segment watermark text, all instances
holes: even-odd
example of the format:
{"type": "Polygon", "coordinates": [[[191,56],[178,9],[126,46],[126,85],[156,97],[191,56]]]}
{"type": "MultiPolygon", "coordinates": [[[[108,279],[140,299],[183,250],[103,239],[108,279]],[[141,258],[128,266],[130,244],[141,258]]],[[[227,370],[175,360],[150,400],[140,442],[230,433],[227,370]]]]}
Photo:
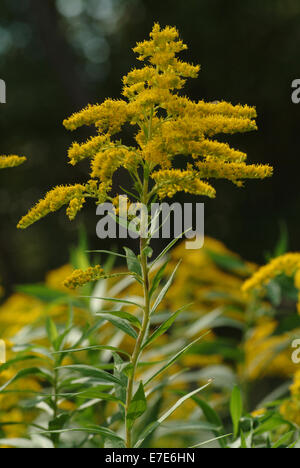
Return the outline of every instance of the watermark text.
{"type": "Polygon", "coordinates": [[[6,84],[4,80],[0,79],[0,104],[5,104],[6,102],[6,84]]]}
{"type": "Polygon", "coordinates": [[[140,203],[133,203],[128,206],[128,199],[124,196],[120,196],[118,213],[112,203],[106,203],[100,204],[97,208],[96,214],[101,217],[96,226],[96,233],[98,238],[103,239],[109,238],[111,239],[144,238],[161,239],[180,238],[184,237],[187,239],[186,244],[186,249],[199,249],[203,247],[204,241],[204,203],[198,203],[194,204],[190,203],[179,204],[181,203],[152,203],[150,208],[140,203]]]}

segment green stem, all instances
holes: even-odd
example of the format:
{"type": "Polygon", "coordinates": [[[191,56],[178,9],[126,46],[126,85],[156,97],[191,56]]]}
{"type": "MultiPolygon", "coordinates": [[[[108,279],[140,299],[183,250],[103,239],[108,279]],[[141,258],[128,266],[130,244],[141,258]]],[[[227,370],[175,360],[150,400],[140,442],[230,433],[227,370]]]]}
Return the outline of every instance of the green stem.
{"type": "Polygon", "coordinates": [[[53,395],[53,400],[54,414],[53,419],[55,419],[57,417],[58,413],[58,396],[57,392],[58,382],[58,371],[56,368],[54,371],[54,376],[53,395]]]}
{"type": "MultiPolygon", "coordinates": [[[[132,448],[132,429],[128,423],[128,413],[133,394],[133,390],[135,381],[135,377],[142,346],[149,327],[150,313],[150,297],[149,290],[150,292],[149,273],[147,255],[145,252],[145,248],[148,242],[147,239],[141,236],[140,241],[140,258],[142,270],[143,282],[143,291],[144,301],[142,326],[137,339],[131,359],[131,365],[130,374],[128,380],[126,398],[125,414],[126,436],[126,448],[132,448]]],[[[148,195],[148,177],[145,177],[143,189],[142,202],[147,205],[148,195]]]]}
{"type": "MultiPolygon", "coordinates": [[[[53,420],[57,419],[58,413],[58,395],[59,371],[55,367],[54,372],[53,392],[53,420]]],[[[52,435],[51,433],[51,439],[55,448],[57,448],[59,444],[59,434],[57,434],[53,433],[52,435]]]]}

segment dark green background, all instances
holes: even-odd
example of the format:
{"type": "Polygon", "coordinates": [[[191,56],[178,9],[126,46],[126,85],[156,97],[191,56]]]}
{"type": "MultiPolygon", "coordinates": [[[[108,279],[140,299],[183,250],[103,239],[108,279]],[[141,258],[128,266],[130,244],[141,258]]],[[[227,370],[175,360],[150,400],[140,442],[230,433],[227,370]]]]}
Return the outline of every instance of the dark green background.
{"type": "Polygon", "coordinates": [[[229,183],[217,182],[217,200],[206,201],[206,233],[218,238],[250,260],[264,262],[265,251],[273,249],[279,234],[279,222],[285,220],[290,236],[290,249],[300,250],[299,196],[299,127],[300,107],[291,103],[291,81],[300,77],[300,1],[294,0],[83,0],[76,16],[64,16],[80,6],[80,0],[0,0],[0,77],[7,82],[7,103],[0,108],[1,153],[26,154],[28,162],[17,169],[0,171],[0,272],[9,291],[12,284],[42,280],[46,271],[67,261],[70,246],[76,242],[79,224],[84,224],[88,231],[90,247],[96,248],[104,245],[95,236],[96,215],[93,203],[79,216],[77,221],[70,223],[63,212],[48,217],[24,232],[14,228],[21,215],[49,189],[54,185],[86,180],[87,166],[70,167],[67,163],[66,152],[73,139],[81,139],[89,134],[84,131],[71,135],[60,125],[64,118],[88,103],[100,102],[106,97],[120,97],[121,77],[136,63],[132,48],[136,42],[146,38],[154,22],[177,26],[189,49],[181,58],[203,65],[199,79],[190,81],[186,91],[193,99],[224,100],[257,106],[259,132],[232,136],[229,143],[248,153],[249,162],[271,163],[276,171],[272,180],[247,182],[245,189],[239,189],[229,183]]]}

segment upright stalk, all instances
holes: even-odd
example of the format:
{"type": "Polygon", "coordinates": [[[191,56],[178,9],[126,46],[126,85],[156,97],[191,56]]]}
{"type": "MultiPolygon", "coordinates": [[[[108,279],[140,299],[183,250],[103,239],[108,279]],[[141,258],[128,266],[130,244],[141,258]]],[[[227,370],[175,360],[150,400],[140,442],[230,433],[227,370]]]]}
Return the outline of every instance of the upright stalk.
{"type": "MultiPolygon", "coordinates": [[[[150,317],[150,293],[149,273],[147,255],[145,251],[148,241],[143,235],[142,229],[141,231],[140,244],[140,259],[142,271],[143,285],[143,297],[144,301],[142,326],[139,332],[131,359],[131,365],[130,374],[128,379],[126,399],[125,414],[126,435],[125,440],[126,448],[132,448],[132,429],[128,423],[128,412],[133,395],[133,390],[138,362],[141,351],[142,344],[147,333],[150,317]]],[[[147,207],[148,199],[148,177],[145,177],[143,187],[142,201],[147,207]]]]}
{"type": "MultiPolygon", "coordinates": [[[[59,414],[59,409],[58,405],[59,399],[58,395],[59,375],[59,371],[56,367],[59,365],[57,360],[55,366],[54,372],[53,391],[53,401],[52,399],[53,405],[53,417],[52,421],[55,421],[59,414]]],[[[51,439],[55,448],[59,447],[60,434],[58,433],[52,433],[51,435],[51,439]]]]}

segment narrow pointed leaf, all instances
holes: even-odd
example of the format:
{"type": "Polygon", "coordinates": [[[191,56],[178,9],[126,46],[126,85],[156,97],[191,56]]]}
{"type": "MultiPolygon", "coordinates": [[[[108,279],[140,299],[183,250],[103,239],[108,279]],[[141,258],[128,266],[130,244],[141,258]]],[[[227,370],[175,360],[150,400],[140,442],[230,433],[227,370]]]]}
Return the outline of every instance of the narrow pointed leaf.
{"type": "Polygon", "coordinates": [[[92,425],[85,427],[73,428],[58,430],[41,431],[40,434],[45,434],[49,433],[52,434],[58,433],[79,432],[95,434],[102,435],[102,436],[119,440],[124,440],[114,432],[108,428],[94,425],[92,425]]]}
{"type": "Polygon", "coordinates": [[[131,401],[128,411],[126,423],[128,428],[132,428],[133,425],[136,419],[137,419],[145,412],[147,408],[147,404],[144,390],[143,383],[141,382],[137,391],[131,401]]]}
{"type": "Polygon", "coordinates": [[[30,375],[43,374],[41,370],[39,368],[33,367],[35,368],[29,368],[20,370],[17,374],[4,384],[0,387],[0,392],[1,392],[14,382],[26,376],[30,375]]]}
{"type": "Polygon", "coordinates": [[[181,398],[167,411],[155,422],[148,426],[142,434],[140,438],[136,444],[135,447],[136,448],[140,447],[146,437],[147,437],[154,431],[170,416],[187,400],[206,388],[210,385],[210,381],[207,384],[189,393],[181,398]]]}
{"type": "Polygon", "coordinates": [[[231,433],[217,437],[214,438],[200,443],[190,447],[191,449],[200,447],[213,442],[215,441],[219,441],[223,439],[232,435],[231,433]]]}
{"type": "Polygon", "coordinates": [[[158,287],[163,276],[165,269],[168,264],[168,261],[166,261],[159,269],[153,279],[151,288],[149,293],[149,297],[151,298],[158,287]]]}
{"type": "Polygon", "coordinates": [[[157,329],[149,338],[143,345],[142,348],[143,349],[145,348],[166,332],[173,324],[179,314],[189,306],[184,306],[177,311],[173,314],[159,327],[157,329]]]}
{"type": "Polygon", "coordinates": [[[93,345],[95,346],[91,346],[79,348],[73,348],[55,352],[52,354],[69,353],[73,353],[85,351],[95,351],[108,350],[117,353],[123,354],[129,357],[130,357],[130,354],[123,350],[112,346],[104,345],[93,345]]]}
{"type": "Polygon", "coordinates": [[[230,411],[234,429],[234,437],[237,437],[238,435],[240,419],[241,419],[243,411],[243,405],[241,392],[238,386],[235,386],[232,392],[230,403],[230,411]]]}
{"type": "Polygon", "coordinates": [[[48,338],[54,349],[57,350],[57,348],[56,343],[59,336],[58,333],[56,326],[52,319],[49,316],[46,321],[46,329],[48,338]]]}
{"type": "Polygon", "coordinates": [[[126,247],[124,247],[124,249],[126,253],[126,257],[128,269],[130,272],[134,273],[140,277],[142,277],[142,271],[140,263],[137,257],[134,252],[130,249],[126,247]]]}
{"type": "Polygon", "coordinates": [[[100,313],[102,312],[96,314],[97,316],[110,315],[123,319],[129,322],[139,329],[141,328],[141,324],[139,319],[134,315],[124,311],[105,311],[104,313],[100,313]]]}
{"type": "Polygon", "coordinates": [[[170,250],[173,246],[174,245],[181,239],[183,238],[181,237],[192,229],[193,228],[190,228],[184,232],[179,236],[172,240],[166,247],[157,257],[153,262],[151,265],[151,267],[152,267],[170,250]]]}
{"type": "Polygon", "coordinates": [[[186,352],[201,339],[209,333],[208,331],[207,333],[196,339],[187,345],[172,357],[170,358],[166,364],[153,375],[149,378],[145,384],[146,385],[147,385],[154,379],[159,375],[165,371],[171,366],[186,352]]]}
{"type": "Polygon", "coordinates": [[[112,298],[106,297],[85,296],[80,296],[82,297],[92,299],[96,299],[111,302],[121,303],[129,305],[133,305],[140,308],[143,308],[143,306],[139,304],[132,301],[127,300],[123,299],[112,298]]]}
{"type": "Polygon", "coordinates": [[[74,396],[85,399],[96,399],[110,401],[115,402],[119,404],[123,404],[123,402],[112,394],[103,392],[103,386],[98,386],[100,387],[93,387],[82,392],[72,394],[74,396]]]}
{"type": "Polygon", "coordinates": [[[91,366],[80,364],[73,364],[75,365],[70,365],[59,367],[59,369],[71,370],[74,371],[78,372],[82,375],[88,377],[89,377],[103,381],[107,381],[109,382],[121,384],[120,380],[118,379],[113,375],[103,370],[91,366]]]}
{"type": "Polygon", "coordinates": [[[102,317],[113,325],[118,328],[122,331],[130,336],[135,339],[137,339],[138,335],[134,328],[125,320],[119,317],[110,315],[111,314],[101,314],[102,317]]]}
{"type": "Polygon", "coordinates": [[[120,257],[125,258],[126,258],[126,255],[120,254],[112,251],[104,250],[90,250],[86,252],[89,253],[105,253],[111,255],[120,257]]]}
{"type": "Polygon", "coordinates": [[[173,279],[179,266],[181,262],[181,259],[176,266],[172,274],[166,284],[161,291],[158,296],[152,308],[151,313],[152,315],[156,310],[157,308],[164,298],[168,291],[173,281],[173,279]]]}

